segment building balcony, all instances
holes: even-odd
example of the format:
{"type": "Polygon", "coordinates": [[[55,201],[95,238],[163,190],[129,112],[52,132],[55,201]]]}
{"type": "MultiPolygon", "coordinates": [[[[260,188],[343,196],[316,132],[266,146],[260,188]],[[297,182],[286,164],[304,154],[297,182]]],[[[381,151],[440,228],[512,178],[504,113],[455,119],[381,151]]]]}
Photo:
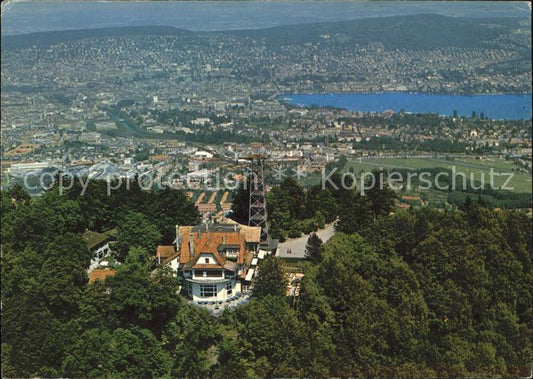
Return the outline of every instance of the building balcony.
{"type": "Polygon", "coordinates": [[[187,278],[183,279],[191,283],[202,284],[210,283],[208,284],[226,283],[232,279],[221,277],[195,277],[193,278],[187,278]]]}

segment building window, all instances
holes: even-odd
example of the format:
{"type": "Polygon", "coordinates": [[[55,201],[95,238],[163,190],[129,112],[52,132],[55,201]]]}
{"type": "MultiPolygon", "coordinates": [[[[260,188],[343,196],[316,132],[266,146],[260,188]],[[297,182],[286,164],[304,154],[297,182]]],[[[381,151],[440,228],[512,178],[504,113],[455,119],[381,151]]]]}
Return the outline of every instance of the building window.
{"type": "Polygon", "coordinates": [[[217,285],[215,284],[201,284],[200,287],[200,296],[203,297],[216,297],[217,293],[217,285]]]}
{"type": "Polygon", "coordinates": [[[210,263],[209,262],[209,258],[206,258],[204,259],[206,264],[210,263]]]}
{"type": "Polygon", "coordinates": [[[228,296],[231,295],[232,295],[232,290],[233,286],[231,281],[230,281],[226,283],[226,292],[228,296]]]}

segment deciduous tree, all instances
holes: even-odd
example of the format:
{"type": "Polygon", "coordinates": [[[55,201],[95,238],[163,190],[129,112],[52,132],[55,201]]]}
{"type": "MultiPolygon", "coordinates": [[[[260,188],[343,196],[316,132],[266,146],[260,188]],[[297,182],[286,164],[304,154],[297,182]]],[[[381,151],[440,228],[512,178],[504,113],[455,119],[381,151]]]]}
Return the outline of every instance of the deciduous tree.
{"type": "Polygon", "coordinates": [[[274,256],[270,255],[262,261],[256,277],[254,281],[253,293],[255,297],[261,298],[269,295],[280,296],[284,296],[286,288],[286,280],[281,262],[274,256]]]}

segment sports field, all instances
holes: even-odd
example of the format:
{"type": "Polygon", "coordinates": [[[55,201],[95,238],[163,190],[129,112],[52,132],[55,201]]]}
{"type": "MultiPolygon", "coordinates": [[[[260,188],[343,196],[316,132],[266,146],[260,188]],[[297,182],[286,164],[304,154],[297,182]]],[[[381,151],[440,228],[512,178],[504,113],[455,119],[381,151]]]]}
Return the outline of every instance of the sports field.
{"type": "Polygon", "coordinates": [[[506,185],[507,188],[512,188],[513,192],[532,193],[532,186],[531,175],[525,173],[521,173],[518,166],[511,161],[493,158],[481,160],[477,159],[466,159],[464,158],[451,160],[427,158],[362,158],[357,160],[348,162],[345,168],[346,171],[351,167],[357,173],[371,171],[380,168],[380,167],[390,169],[396,168],[401,169],[409,169],[440,168],[452,170],[455,165],[455,173],[464,173],[469,181],[471,177],[477,182],[481,182],[483,177],[484,183],[489,183],[489,176],[492,168],[494,174],[494,183],[499,189],[507,181],[510,174],[513,176],[506,185]]]}

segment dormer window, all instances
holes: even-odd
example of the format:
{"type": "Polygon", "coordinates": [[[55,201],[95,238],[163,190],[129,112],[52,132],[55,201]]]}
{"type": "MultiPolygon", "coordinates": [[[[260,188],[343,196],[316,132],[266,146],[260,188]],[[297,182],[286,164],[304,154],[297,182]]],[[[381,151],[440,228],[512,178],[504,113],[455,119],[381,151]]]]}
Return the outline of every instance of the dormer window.
{"type": "Polygon", "coordinates": [[[225,258],[233,260],[237,259],[239,254],[239,249],[237,248],[227,247],[223,249],[222,254],[225,258]]]}
{"type": "Polygon", "coordinates": [[[209,258],[205,258],[204,260],[205,264],[209,264],[209,258]]]}

